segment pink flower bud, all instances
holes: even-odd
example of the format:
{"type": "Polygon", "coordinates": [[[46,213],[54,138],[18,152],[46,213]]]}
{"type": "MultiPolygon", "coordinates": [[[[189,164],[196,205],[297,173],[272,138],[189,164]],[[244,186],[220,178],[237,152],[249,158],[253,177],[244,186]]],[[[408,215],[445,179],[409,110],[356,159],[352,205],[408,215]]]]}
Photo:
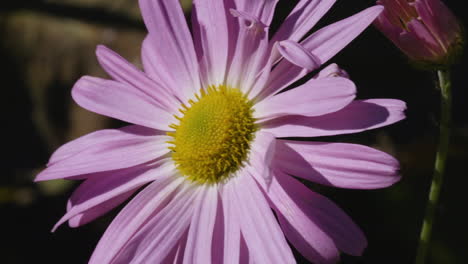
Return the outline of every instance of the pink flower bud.
{"type": "Polygon", "coordinates": [[[462,29],[457,19],[451,11],[439,0],[378,0],[377,4],[383,5],[385,9],[379,17],[374,22],[375,26],[381,31],[401,50],[413,61],[420,65],[427,66],[434,68],[441,68],[452,64],[462,49],[463,38],[462,29]]]}

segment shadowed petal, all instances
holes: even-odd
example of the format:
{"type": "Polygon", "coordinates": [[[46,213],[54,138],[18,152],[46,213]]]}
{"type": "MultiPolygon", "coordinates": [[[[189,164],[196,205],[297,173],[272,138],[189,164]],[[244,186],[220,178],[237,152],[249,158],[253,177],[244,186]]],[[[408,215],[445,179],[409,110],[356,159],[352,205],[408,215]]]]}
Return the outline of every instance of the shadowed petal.
{"type": "MultiPolygon", "coordinates": [[[[124,247],[127,243],[142,227],[148,220],[152,216],[158,213],[167,205],[174,195],[174,193],[184,180],[181,178],[168,177],[161,181],[154,181],[145,188],[127,204],[111,223],[100,240],[89,262],[91,264],[110,263],[115,257],[124,247]]],[[[129,255],[128,260],[133,259],[129,255]]],[[[123,260],[122,255],[120,260],[123,260]]],[[[126,261],[128,264],[130,261],[126,261]]]]}
{"type": "Polygon", "coordinates": [[[265,190],[269,197],[272,205],[278,217],[282,230],[288,239],[300,253],[310,261],[314,263],[336,263],[339,259],[339,252],[334,241],[330,237],[329,235],[322,230],[320,225],[318,225],[313,217],[314,212],[303,207],[313,197],[303,197],[308,200],[303,201],[295,199],[297,195],[288,192],[293,192],[300,191],[291,189],[285,190],[283,186],[279,183],[278,172],[276,173],[269,190],[265,190]]]}
{"type": "Polygon", "coordinates": [[[236,205],[240,223],[241,231],[253,260],[257,263],[295,263],[291,250],[264,196],[255,181],[249,175],[241,175],[244,177],[240,177],[230,180],[234,181],[238,180],[234,190],[236,197],[236,205]]]}
{"type": "Polygon", "coordinates": [[[343,108],[347,105],[355,98],[356,88],[353,82],[348,79],[340,77],[312,79],[305,84],[293,89],[277,94],[262,101],[255,105],[255,110],[254,114],[256,118],[266,120],[283,116],[288,115],[319,116],[335,112],[343,108]]]}
{"type": "Polygon", "coordinates": [[[241,234],[239,220],[240,216],[236,208],[237,199],[235,195],[234,189],[236,188],[234,181],[230,181],[224,185],[222,189],[222,197],[224,220],[224,232],[223,255],[223,264],[238,264],[240,257],[240,244],[241,234]]]}
{"type": "Polygon", "coordinates": [[[326,198],[318,194],[313,192],[293,178],[279,171],[275,171],[275,176],[268,194],[274,206],[275,211],[280,215],[280,222],[287,237],[299,251],[311,261],[315,263],[336,263],[339,257],[337,249],[351,255],[361,255],[367,244],[366,238],[358,226],[352,221],[350,217],[332,202],[326,198]]]}
{"type": "Polygon", "coordinates": [[[108,205],[118,206],[117,201],[122,200],[120,196],[116,201],[112,200],[120,195],[127,196],[140,187],[154,180],[161,180],[173,175],[176,171],[174,165],[166,160],[162,160],[154,164],[149,164],[121,170],[98,173],[84,181],[73,193],[69,200],[67,212],[54,227],[54,230],[63,223],[68,220],[91,209],[97,208],[92,212],[102,214],[113,208],[108,205]],[[102,212],[95,211],[100,209],[102,212]]]}
{"type": "Polygon", "coordinates": [[[262,124],[262,129],[273,134],[277,137],[310,137],[327,136],[354,133],[389,125],[399,121],[405,118],[404,111],[406,108],[406,104],[400,100],[388,99],[367,99],[369,100],[354,101],[344,108],[339,111],[321,116],[313,117],[295,116],[291,116],[275,119],[262,124]]]}
{"type": "Polygon", "coordinates": [[[194,208],[194,213],[190,225],[184,257],[184,263],[212,263],[211,252],[214,227],[217,214],[218,191],[216,186],[203,186],[201,189],[202,194],[198,196],[193,206],[194,208]]]}
{"type": "Polygon", "coordinates": [[[248,170],[252,176],[256,178],[260,185],[268,186],[271,182],[273,176],[271,170],[271,163],[274,157],[276,149],[276,139],[272,133],[266,133],[262,131],[258,131],[256,134],[255,140],[252,142],[249,163],[246,167],[246,170],[248,170]]]}
{"type": "MultiPolygon", "coordinates": [[[[129,198],[136,192],[138,188],[137,188],[116,196],[111,199],[104,202],[94,207],[92,207],[82,212],[75,215],[68,220],[68,225],[73,228],[75,228],[86,224],[94,220],[107,213],[118,206],[124,202],[129,198]]],[[[67,211],[71,209],[72,204],[68,200],[67,207],[67,211]]]]}
{"type": "Polygon", "coordinates": [[[171,249],[179,243],[181,238],[189,225],[192,217],[194,207],[192,203],[198,199],[201,194],[200,189],[187,184],[180,189],[166,207],[156,214],[150,219],[128,240],[126,244],[115,258],[114,261],[122,263],[157,263],[169,255],[171,249]]]}
{"type": "Polygon", "coordinates": [[[322,184],[337,187],[355,189],[374,189],[388,187],[396,182],[401,178],[398,174],[399,166],[398,161],[387,153],[365,146],[353,144],[310,142],[283,140],[278,140],[278,149],[275,159],[275,165],[285,173],[322,184]]]}

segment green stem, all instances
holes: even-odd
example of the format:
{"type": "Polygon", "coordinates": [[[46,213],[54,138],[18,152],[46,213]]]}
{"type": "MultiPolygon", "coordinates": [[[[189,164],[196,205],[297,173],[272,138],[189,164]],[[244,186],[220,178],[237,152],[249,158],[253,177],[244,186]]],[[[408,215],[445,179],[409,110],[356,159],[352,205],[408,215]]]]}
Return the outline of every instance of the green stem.
{"type": "Polygon", "coordinates": [[[451,99],[452,101],[451,90],[450,74],[449,70],[441,70],[437,71],[441,95],[440,133],[438,149],[436,154],[434,171],[425,216],[420,236],[419,247],[418,249],[415,264],[424,264],[425,262],[431,237],[432,228],[437,207],[444,174],[449,146],[450,129],[451,121],[451,99]]]}

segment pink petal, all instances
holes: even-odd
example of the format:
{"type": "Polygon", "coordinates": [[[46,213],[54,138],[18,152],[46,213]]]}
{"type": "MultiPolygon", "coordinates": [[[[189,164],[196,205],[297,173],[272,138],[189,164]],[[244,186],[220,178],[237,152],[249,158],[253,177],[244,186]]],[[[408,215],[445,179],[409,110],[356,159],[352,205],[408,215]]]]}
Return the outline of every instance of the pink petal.
{"type": "MultiPolygon", "coordinates": [[[[222,187],[220,187],[218,191],[218,196],[217,200],[216,217],[214,225],[212,244],[211,252],[212,258],[212,263],[223,263],[224,256],[224,252],[223,252],[225,248],[224,243],[225,234],[224,229],[226,228],[225,223],[224,216],[224,212],[225,206],[223,206],[223,202],[221,198],[222,187]]],[[[237,229],[240,234],[239,227],[237,229]]]]}
{"type": "Polygon", "coordinates": [[[311,79],[303,85],[293,89],[277,94],[262,101],[255,105],[255,110],[254,114],[256,118],[263,119],[269,119],[289,115],[320,116],[340,110],[349,104],[355,98],[356,88],[353,82],[348,79],[339,77],[332,77],[330,78],[311,79]]]}
{"type": "MultiPolygon", "coordinates": [[[[374,6],[346,19],[340,21],[325,27],[314,33],[303,41],[300,44],[317,58],[320,64],[323,64],[335,55],[360,34],[380,13],[384,8],[380,6],[374,6]]],[[[268,81],[266,94],[273,94],[287,87],[304,76],[308,71],[300,67],[295,66],[288,61],[282,60],[273,70],[268,81]]]]}
{"type": "Polygon", "coordinates": [[[304,187],[292,179],[284,179],[278,175],[282,172],[276,172],[272,184],[267,192],[272,204],[279,219],[283,231],[287,238],[301,254],[313,263],[336,263],[339,259],[339,252],[335,243],[330,235],[323,230],[320,222],[317,218],[316,212],[312,209],[317,209],[317,215],[321,211],[327,210],[328,208],[314,208],[309,205],[318,202],[313,200],[314,196],[319,196],[309,191],[312,195],[303,198],[296,193],[301,192],[305,193],[304,187]],[[297,185],[297,190],[289,186],[297,185]]]}
{"type": "Polygon", "coordinates": [[[337,187],[355,189],[374,189],[387,187],[399,181],[400,177],[398,174],[399,164],[397,160],[391,156],[381,151],[365,146],[352,144],[336,143],[308,142],[298,141],[278,140],[278,149],[275,159],[275,165],[285,173],[326,185],[337,187]]]}
{"type": "Polygon", "coordinates": [[[390,125],[405,118],[404,112],[406,105],[403,101],[390,99],[370,99],[368,100],[362,100],[354,101],[340,111],[321,116],[314,117],[294,116],[288,116],[272,120],[261,125],[263,130],[273,134],[277,137],[310,137],[327,136],[354,133],[390,125]]]}
{"type": "Polygon", "coordinates": [[[233,179],[230,182],[236,181],[234,190],[236,201],[237,212],[240,217],[238,218],[241,228],[242,235],[245,239],[249,251],[255,263],[294,263],[295,261],[290,248],[264,196],[259,188],[251,177],[247,175],[241,175],[233,179]]]}
{"type": "Polygon", "coordinates": [[[165,65],[166,62],[161,58],[160,49],[158,49],[154,46],[154,42],[152,34],[148,34],[143,41],[141,49],[141,58],[143,66],[145,72],[151,79],[160,84],[167,89],[168,89],[169,93],[180,100],[187,100],[184,89],[181,88],[176,77],[173,72],[171,68],[167,68],[165,65]]]}
{"type": "Polygon", "coordinates": [[[239,260],[239,264],[253,264],[254,262],[253,258],[249,252],[247,245],[244,238],[242,236],[241,238],[240,245],[240,249],[239,256],[240,254],[239,260]]]}
{"type": "Polygon", "coordinates": [[[208,85],[215,85],[223,83],[227,69],[227,62],[230,40],[228,24],[228,10],[225,5],[224,1],[214,0],[193,0],[192,19],[195,47],[197,53],[201,59],[201,64],[205,72],[205,83],[208,85]]]}
{"type": "Polygon", "coordinates": [[[320,67],[320,61],[311,53],[302,46],[296,42],[290,40],[287,40],[279,42],[278,49],[279,53],[290,62],[294,64],[299,67],[303,68],[309,71],[312,71],[320,67]]]}
{"type": "Polygon", "coordinates": [[[318,22],[333,5],[337,0],[301,0],[287,17],[273,37],[271,41],[279,41],[288,39],[290,40],[297,41],[301,40],[304,35],[311,30],[314,25],[318,22]]]}
{"type": "MultiPolygon", "coordinates": [[[[136,188],[125,193],[116,196],[94,207],[92,207],[82,212],[77,214],[69,219],[68,222],[69,226],[75,228],[86,224],[96,219],[110,211],[118,206],[124,202],[134,194],[137,190],[136,188]]],[[[67,204],[67,211],[71,209],[71,205],[70,200],[67,204]]]]}
{"type": "Polygon", "coordinates": [[[169,112],[176,112],[179,106],[179,104],[167,88],[163,87],[149,78],[142,72],[119,55],[101,44],[97,48],[96,53],[98,60],[101,65],[110,76],[115,80],[119,82],[128,84],[140,90],[145,93],[153,99],[158,102],[158,105],[169,112]]]}
{"type": "Polygon", "coordinates": [[[222,187],[222,200],[224,219],[224,241],[222,251],[223,249],[223,264],[238,264],[240,257],[240,243],[241,235],[239,219],[240,215],[238,214],[237,207],[237,200],[234,190],[236,187],[233,181],[230,181],[222,187]]]}
{"type": "Polygon", "coordinates": [[[302,184],[293,178],[277,170],[276,176],[268,193],[276,212],[283,217],[282,224],[282,228],[288,227],[284,230],[288,238],[301,253],[315,263],[335,263],[338,258],[338,254],[336,248],[350,255],[361,255],[367,244],[366,238],[360,229],[351,219],[351,218],[331,201],[324,197],[311,191],[302,184]],[[291,226],[283,225],[287,221],[291,226]],[[313,251],[303,251],[308,248],[313,251]]]}
{"type": "Polygon", "coordinates": [[[203,186],[202,194],[197,197],[194,206],[194,213],[190,225],[187,241],[187,246],[185,250],[184,259],[184,263],[212,263],[211,256],[212,240],[215,222],[217,214],[218,190],[218,186],[203,186]]]}
{"type": "Polygon", "coordinates": [[[241,89],[244,93],[249,94],[268,62],[268,28],[259,18],[252,14],[244,11],[231,9],[231,14],[239,20],[239,33],[235,47],[235,51],[232,58],[228,76],[227,77],[227,85],[241,89]]]}
{"type": "MultiPolygon", "coordinates": [[[[198,62],[193,44],[192,38],[187,25],[183,11],[178,0],[168,0],[164,1],[156,0],[139,0],[140,8],[146,26],[149,32],[148,41],[152,42],[151,48],[151,52],[157,55],[157,60],[154,64],[165,69],[170,69],[168,78],[171,84],[175,84],[177,88],[183,90],[183,95],[187,98],[179,98],[183,100],[192,97],[200,88],[198,62]]],[[[148,56],[143,53],[143,57],[148,56]]]]}
{"type": "Polygon", "coordinates": [[[188,235],[188,231],[189,227],[187,229],[181,237],[178,244],[175,246],[173,248],[170,252],[164,259],[161,263],[167,263],[182,264],[183,262],[184,254],[186,247],[187,239],[188,235]]]}
{"type": "MultiPolygon", "coordinates": [[[[167,178],[161,181],[155,181],[150,184],[129,202],[116,217],[109,226],[100,240],[89,262],[91,264],[110,263],[120,251],[126,246],[128,241],[137,233],[148,220],[152,216],[160,212],[169,202],[173,198],[174,193],[184,180],[179,177],[175,178],[167,178]]],[[[127,257],[131,260],[131,255],[127,257]]]]}
{"type": "Polygon", "coordinates": [[[126,244],[115,258],[114,261],[121,263],[157,263],[168,255],[173,247],[179,243],[181,238],[189,225],[194,212],[193,202],[200,198],[201,193],[199,188],[186,184],[179,190],[171,201],[160,211],[151,218],[128,240],[126,244]]]}
{"type": "Polygon", "coordinates": [[[72,92],[72,97],[80,106],[93,112],[125,121],[131,123],[166,131],[169,131],[169,125],[175,121],[175,118],[168,112],[159,106],[160,104],[152,99],[145,93],[128,85],[114,81],[101,79],[99,78],[86,76],[79,79],[74,86],[72,92]]]}
{"type": "MultiPolygon", "coordinates": [[[[63,223],[75,216],[93,208],[100,207],[98,213],[101,215],[113,208],[102,206],[102,204],[110,201],[120,195],[125,195],[150,182],[156,180],[161,180],[175,174],[176,170],[172,162],[165,164],[168,161],[162,161],[153,164],[115,171],[98,173],[84,181],[73,193],[69,200],[69,207],[66,213],[54,227],[54,230],[63,223]]],[[[110,204],[117,206],[114,201],[110,204]]]]}
{"type": "Polygon", "coordinates": [[[348,18],[327,26],[316,32],[302,42],[301,43],[305,48],[318,57],[323,64],[339,52],[367,28],[383,10],[383,6],[374,6],[348,18]]]}
{"type": "Polygon", "coordinates": [[[47,166],[50,166],[62,160],[66,159],[79,153],[84,150],[85,150],[94,145],[105,144],[105,142],[117,142],[123,140],[127,140],[136,136],[147,137],[145,138],[152,139],[150,138],[156,139],[155,135],[156,136],[162,134],[162,132],[157,130],[135,125],[131,125],[118,129],[106,129],[93,132],[78,138],[63,145],[56,150],[51,156],[47,166]]]}
{"type": "Polygon", "coordinates": [[[270,166],[275,154],[276,139],[273,134],[263,132],[263,131],[256,132],[256,137],[251,146],[251,151],[249,159],[249,163],[246,168],[257,180],[261,184],[267,186],[271,183],[271,180],[273,176],[271,170],[271,166],[270,166]]]}
{"type": "Polygon", "coordinates": [[[169,152],[167,141],[171,138],[167,136],[151,136],[135,134],[122,130],[118,133],[116,129],[113,133],[106,133],[107,135],[114,134],[118,137],[108,138],[104,138],[96,132],[96,138],[91,138],[90,134],[88,138],[80,138],[74,144],[64,145],[67,147],[62,149],[61,153],[71,155],[54,163],[37,175],[35,181],[40,181],[70,177],[84,174],[128,168],[154,160],[169,152]],[[73,145],[83,147],[87,145],[86,139],[94,142],[94,144],[88,146],[75,154],[73,151],[66,151],[73,145]]]}

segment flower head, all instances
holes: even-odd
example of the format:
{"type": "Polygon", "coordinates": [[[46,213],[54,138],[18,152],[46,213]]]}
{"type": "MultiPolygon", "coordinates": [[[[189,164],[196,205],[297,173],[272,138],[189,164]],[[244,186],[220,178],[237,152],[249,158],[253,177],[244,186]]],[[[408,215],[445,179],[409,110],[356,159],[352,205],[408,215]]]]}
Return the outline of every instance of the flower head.
{"type": "Polygon", "coordinates": [[[362,189],[384,188],[398,181],[398,162],[387,154],[361,145],[287,140],[281,138],[325,136],[358,132],[391,124],[404,118],[405,103],[389,99],[355,100],[355,85],[335,63],[326,67],[304,84],[292,89],[285,89],[308,73],[318,69],[367,27],[381,11],[382,7],[373,7],[351,17],[326,27],[299,42],[332,5],[334,0],[301,0],[270,40],[269,27],[277,1],[245,1],[195,0],[192,15],[193,41],[178,0],[139,0],[143,17],[149,33],[142,46],[143,72],[136,68],[114,52],[102,46],[97,47],[97,58],[113,80],[84,76],[74,86],[72,95],[76,103],[89,110],[134,124],[120,129],[101,130],[84,136],[62,146],[53,154],[47,168],[37,176],[36,181],[64,178],[83,181],[70,198],[66,213],[53,229],[67,221],[72,228],[85,224],[104,214],[137,193],[112,222],[99,242],[91,258],[90,263],[229,263],[295,263],[288,241],[305,257],[316,263],[335,263],[341,252],[360,256],[367,243],[363,233],[343,211],[328,199],[308,189],[292,176],[336,187],[362,189]]]}
{"type": "Polygon", "coordinates": [[[438,68],[445,67],[453,63],[461,51],[463,44],[463,36],[461,27],[457,19],[451,11],[439,0],[377,0],[378,4],[385,6],[384,12],[378,17],[374,23],[377,28],[381,31],[400,49],[414,62],[422,66],[433,68],[438,68]]]}

